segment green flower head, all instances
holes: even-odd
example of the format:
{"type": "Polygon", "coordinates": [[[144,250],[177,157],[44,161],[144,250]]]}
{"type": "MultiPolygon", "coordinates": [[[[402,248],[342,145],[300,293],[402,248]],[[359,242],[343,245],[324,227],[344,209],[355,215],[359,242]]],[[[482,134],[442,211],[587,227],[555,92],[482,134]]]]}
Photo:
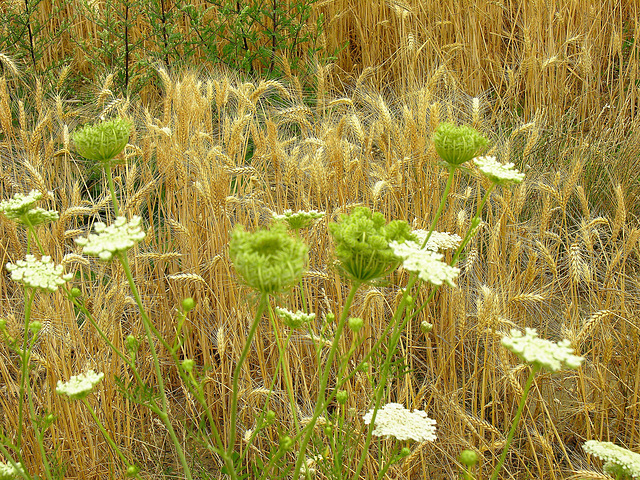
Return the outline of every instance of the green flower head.
{"type": "Polygon", "coordinates": [[[113,159],[123,151],[128,142],[132,125],[132,123],[128,120],[119,117],[93,125],[86,125],[72,135],[78,153],[88,159],[102,164],[109,165],[113,163],[113,159]]]}
{"type": "Polygon", "coordinates": [[[470,160],[475,157],[478,150],[488,144],[488,140],[473,128],[466,126],[457,127],[449,123],[440,123],[433,136],[433,140],[438,155],[451,166],[458,166],[470,160]]]}
{"type": "Polygon", "coordinates": [[[252,233],[245,231],[243,227],[239,226],[234,229],[230,243],[230,255],[236,270],[252,288],[264,293],[276,293],[290,286],[299,280],[303,273],[307,262],[308,248],[303,242],[288,235],[286,226],[282,223],[277,223],[269,229],[262,229],[252,233]]]}
{"type": "Polygon", "coordinates": [[[392,241],[402,242],[415,239],[407,222],[398,220],[386,224],[384,216],[378,212],[373,213],[367,207],[356,207],[350,215],[341,215],[339,223],[330,223],[329,228],[336,245],[335,250],[342,269],[354,280],[364,282],[384,277],[399,264],[399,259],[388,244],[392,241]]]}

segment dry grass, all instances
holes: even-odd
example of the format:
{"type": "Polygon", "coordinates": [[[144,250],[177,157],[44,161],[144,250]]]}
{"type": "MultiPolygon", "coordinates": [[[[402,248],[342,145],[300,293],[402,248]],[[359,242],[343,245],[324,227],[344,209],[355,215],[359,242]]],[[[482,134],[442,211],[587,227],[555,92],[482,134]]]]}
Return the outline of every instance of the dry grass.
{"type": "MultiPolygon", "coordinates": [[[[326,211],[328,217],[304,235],[312,249],[304,290],[319,318],[341,309],[348,287],[333,268],[327,223],[357,204],[368,205],[392,219],[406,219],[416,228],[426,228],[436,210],[446,178],[429,138],[440,120],[471,123],[492,139],[493,153],[528,170],[526,182],[513,190],[497,190],[485,209],[483,226],[469,247],[457,289],[443,289],[408,329],[400,347],[414,372],[393,380],[388,400],[427,410],[439,423],[438,443],[418,446],[391,478],[455,478],[457,453],[468,447],[480,453],[485,474],[497,460],[528,372],[499,345],[499,333],[513,327],[536,327],[544,338],[569,338],[587,361],[578,372],[538,376],[506,467],[505,478],[561,479],[578,470],[582,478],[604,478],[591,471],[580,446],[587,439],[610,440],[633,448],[640,443],[640,346],[637,207],[640,130],[635,114],[636,96],[637,62],[622,62],[623,17],[638,26],[636,2],[586,2],[507,2],[475,2],[477,8],[458,14],[460,2],[357,2],[340,0],[320,3],[332,13],[329,43],[350,37],[353,42],[338,64],[347,73],[366,67],[352,87],[337,95],[331,87],[338,78],[319,71],[317,101],[310,107],[296,78],[247,83],[228,75],[159,72],[163,92],[159,104],[112,97],[107,77],[96,89],[93,112],[77,109],[71,99],[45,97],[36,85],[28,98],[15,98],[15,80],[0,77],[1,158],[0,199],[35,188],[44,193],[45,207],[59,210],[62,220],[38,231],[48,254],[78,273],[90,309],[117,347],[129,333],[142,338],[141,321],[120,268],[84,259],[72,239],[111,212],[106,185],[70,150],[69,131],[103,113],[118,113],[133,119],[137,128],[125,152],[127,164],[114,172],[126,214],[145,214],[148,236],[130,255],[134,274],[154,324],[170,340],[175,334],[175,305],[189,295],[198,303],[186,326],[185,358],[193,358],[206,379],[207,400],[222,433],[226,434],[232,368],[240,353],[256,299],[238,283],[227,250],[230,229],[238,222],[253,228],[269,221],[269,210],[314,209],[326,211]],[[523,99],[526,124],[513,116],[512,105],[523,99]],[[426,338],[418,327],[423,319],[435,325],[426,338]],[[397,94],[380,90],[393,79],[397,94]],[[478,95],[470,101],[461,91],[478,95]]],[[[124,369],[87,323],[81,323],[59,292],[37,298],[32,316],[46,325],[36,346],[34,387],[39,410],[60,413],[47,439],[67,468],[66,478],[108,478],[115,460],[84,409],[53,394],[56,381],[93,367],[105,372],[105,380],[92,400],[118,444],[158,479],[174,460],[166,431],[143,409],[122,397],[113,379],[124,369]]],[[[239,434],[253,427],[278,360],[272,331],[265,321],[241,379],[239,434]]],[[[301,418],[313,412],[318,368],[313,347],[305,335],[297,335],[287,353],[301,418]]],[[[459,176],[437,229],[463,234],[487,185],[478,176],[459,176]]],[[[374,342],[396,306],[402,275],[396,274],[390,283],[360,292],[353,311],[366,319],[366,335],[374,342]]],[[[5,432],[16,429],[18,359],[4,344],[0,348],[0,406],[5,432]]],[[[23,291],[4,272],[0,279],[0,311],[13,337],[21,337],[23,291]]],[[[165,355],[165,372],[175,421],[196,422],[200,412],[165,355]]],[[[0,265],[24,257],[24,233],[0,215],[0,265]]],[[[372,389],[363,374],[348,384],[356,433],[372,389]]],[[[282,376],[269,404],[285,428],[291,419],[282,376]]],[[[215,473],[221,463],[191,443],[186,451],[215,473]]],[[[27,468],[34,473],[40,461],[31,430],[27,429],[27,468]]],[[[250,454],[258,456],[278,437],[267,431],[250,454]]],[[[150,354],[143,349],[139,360],[144,375],[152,376],[150,354]]],[[[372,457],[366,475],[373,475],[378,465],[372,457]]]]}

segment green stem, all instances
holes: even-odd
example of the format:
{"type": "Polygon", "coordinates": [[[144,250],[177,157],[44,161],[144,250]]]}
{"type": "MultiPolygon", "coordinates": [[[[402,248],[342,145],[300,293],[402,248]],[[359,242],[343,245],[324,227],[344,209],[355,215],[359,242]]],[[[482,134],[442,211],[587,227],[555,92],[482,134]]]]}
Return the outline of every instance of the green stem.
{"type": "Polygon", "coordinates": [[[360,472],[363,467],[368,454],[368,449],[372,439],[373,430],[375,425],[375,420],[386,385],[389,374],[390,366],[392,357],[395,352],[400,336],[410,317],[406,314],[403,321],[400,321],[402,313],[403,313],[407,304],[407,298],[411,289],[418,280],[416,273],[411,273],[407,286],[404,291],[403,296],[395,312],[391,323],[394,329],[389,344],[380,377],[380,381],[376,388],[374,400],[374,410],[361,456],[353,478],[359,478],[360,472]]]}
{"type": "Polygon", "coordinates": [[[286,359],[287,352],[285,346],[283,346],[279,335],[273,312],[270,304],[268,309],[269,313],[269,317],[274,333],[279,352],[279,358],[284,364],[282,371],[285,378],[285,382],[291,408],[291,413],[293,417],[296,432],[300,430],[300,427],[297,412],[295,397],[292,380],[290,375],[289,362],[287,357],[286,359]]]}
{"type": "Polygon", "coordinates": [[[128,280],[129,285],[138,307],[140,311],[145,332],[152,356],[157,381],[161,399],[161,409],[159,416],[166,428],[176,449],[181,465],[188,480],[192,480],[191,472],[186,459],[185,454],[173,427],[169,419],[168,410],[168,400],[166,395],[164,382],[151,328],[151,322],[145,310],[138,290],[135,284],[128,261],[126,251],[122,252],[118,252],[117,256],[121,263],[128,280]]]}
{"type": "Polygon", "coordinates": [[[500,471],[506,459],[509,447],[512,441],[527,399],[528,394],[533,382],[535,376],[541,368],[538,364],[534,363],[531,368],[531,372],[527,380],[519,405],[510,430],[500,459],[494,470],[490,480],[497,480],[500,471]]]}
{"type": "Polygon", "coordinates": [[[431,235],[434,230],[438,220],[444,208],[445,204],[447,200],[448,194],[451,188],[457,167],[450,164],[449,169],[449,174],[448,178],[443,195],[442,195],[440,204],[436,214],[433,219],[428,233],[421,247],[424,249],[431,235]]]}
{"type": "Polygon", "coordinates": [[[30,237],[29,232],[33,237],[37,245],[41,255],[44,255],[44,249],[36,233],[35,228],[29,221],[29,220],[25,214],[25,222],[27,223],[28,235],[27,233],[28,245],[28,252],[26,253],[29,253],[30,249],[29,239],[30,237]]]}
{"type": "Polygon", "coordinates": [[[28,336],[30,331],[29,329],[29,325],[33,300],[35,293],[35,289],[29,289],[25,288],[25,318],[23,338],[22,348],[20,352],[21,364],[21,375],[19,395],[18,416],[19,421],[16,442],[17,449],[20,460],[22,461],[22,456],[20,452],[22,443],[23,417],[25,385],[25,383],[28,377],[29,360],[29,351],[27,349],[28,336]]]}
{"type": "Polygon", "coordinates": [[[362,283],[358,281],[354,281],[352,285],[341,314],[340,318],[323,372],[320,382],[318,397],[313,415],[307,427],[307,430],[302,440],[299,450],[298,458],[295,465],[293,478],[298,478],[302,464],[305,458],[306,449],[314,428],[317,419],[326,407],[326,399],[325,397],[328,380],[332,365],[338,349],[339,341],[347,320],[350,307],[353,302],[357,291],[360,287],[362,283]]]}
{"type": "MultiPolygon", "coordinates": [[[[37,418],[35,408],[33,402],[33,394],[29,383],[27,383],[26,390],[29,407],[30,416],[36,439],[36,442],[38,446],[44,467],[47,480],[53,480],[50,467],[43,444],[43,433],[38,426],[36,422],[37,418]]],[[[35,335],[33,335],[33,341],[29,342],[28,352],[26,355],[28,359],[30,357],[35,340],[35,335]]]]}
{"type": "MultiPolygon", "coordinates": [[[[267,306],[269,295],[268,293],[262,292],[257,310],[242,351],[233,373],[232,388],[232,396],[231,413],[229,435],[227,449],[227,454],[231,459],[235,445],[237,414],[239,376],[250,349],[262,315],[267,306]]],[[[232,478],[236,478],[235,467],[229,472],[232,478]]]]}
{"type": "Polygon", "coordinates": [[[33,480],[29,473],[23,470],[18,469],[17,462],[15,462],[9,452],[0,441],[0,451],[9,464],[15,469],[17,470],[20,477],[25,480],[33,480]]]}
{"type": "Polygon", "coordinates": [[[117,198],[116,196],[114,183],[112,175],[111,166],[107,165],[104,168],[106,173],[113,204],[114,213],[117,218],[119,215],[119,208],[117,198]]]}
{"type": "Polygon", "coordinates": [[[492,185],[486,192],[482,200],[478,206],[477,205],[476,213],[471,222],[471,225],[466,234],[463,240],[457,249],[452,260],[450,264],[452,266],[456,265],[459,257],[462,252],[471,239],[472,234],[476,231],[475,223],[479,221],[482,210],[484,205],[488,199],[496,184],[492,184],[492,185]]]}
{"type": "MultiPolygon", "coordinates": [[[[104,437],[114,451],[128,468],[132,466],[125,457],[108,433],[100,421],[96,414],[94,410],[88,402],[86,398],[83,398],[82,401],[90,413],[104,437]]],[[[138,478],[140,477],[136,474],[134,478],[138,478]]]]}

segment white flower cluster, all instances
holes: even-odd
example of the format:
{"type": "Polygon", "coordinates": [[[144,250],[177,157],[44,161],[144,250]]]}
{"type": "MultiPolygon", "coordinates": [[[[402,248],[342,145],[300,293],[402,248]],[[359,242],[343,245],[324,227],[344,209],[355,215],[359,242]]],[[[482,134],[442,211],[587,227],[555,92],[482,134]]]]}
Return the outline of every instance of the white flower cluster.
{"type": "MultiPolygon", "coordinates": [[[[436,252],[440,250],[457,249],[463,239],[459,235],[446,232],[441,232],[433,231],[426,244],[425,248],[432,251],[436,252]]],[[[422,246],[429,232],[425,230],[420,229],[416,230],[411,231],[418,239],[418,244],[422,246]]]]}
{"type": "Polygon", "coordinates": [[[502,164],[498,162],[495,157],[492,156],[474,157],[474,163],[485,176],[495,184],[504,185],[511,183],[521,183],[526,175],[519,172],[514,167],[513,163],[502,164]]]}
{"type": "Polygon", "coordinates": [[[65,395],[73,400],[86,398],[93,390],[96,385],[103,379],[105,373],[96,373],[92,370],[90,370],[85,373],[73,376],[67,382],[57,381],[56,392],[61,395],[65,395]]]}
{"type": "Polygon", "coordinates": [[[0,202],[0,212],[4,212],[7,217],[23,225],[29,225],[33,226],[58,220],[59,216],[58,212],[54,210],[46,210],[39,207],[35,207],[35,203],[42,198],[42,194],[36,190],[31,190],[29,194],[25,195],[18,193],[11,199],[0,202]]]}
{"type": "Polygon", "coordinates": [[[134,246],[135,243],[145,238],[146,233],[142,231],[141,225],[141,218],[138,216],[133,216],[131,221],[127,222],[125,217],[117,217],[114,224],[107,227],[103,222],[97,222],[94,226],[96,234],[89,234],[87,238],[75,238],[75,242],[84,247],[84,253],[97,256],[103,260],[109,260],[118,252],[125,251],[134,246]]]}
{"type": "Polygon", "coordinates": [[[299,310],[295,313],[284,308],[276,307],[275,310],[278,315],[282,318],[284,324],[290,328],[299,328],[305,324],[310,322],[316,317],[315,313],[307,314],[299,310]]]}
{"type": "MultiPolygon", "coordinates": [[[[397,403],[389,403],[378,410],[375,420],[373,435],[384,437],[391,436],[401,441],[408,440],[413,440],[419,442],[436,440],[436,421],[428,417],[424,411],[418,410],[411,412],[402,405],[397,403]]],[[[363,417],[365,424],[370,424],[373,414],[373,409],[368,412],[363,417]]]]}
{"type": "Polygon", "coordinates": [[[557,343],[544,339],[539,338],[536,329],[526,328],[524,334],[520,331],[516,329],[512,329],[509,335],[504,335],[502,339],[502,345],[527,363],[536,364],[553,372],[560,370],[563,366],[574,369],[579,367],[583,361],[584,357],[573,355],[573,350],[568,340],[563,340],[557,343]]]}
{"type": "Polygon", "coordinates": [[[316,210],[294,212],[288,208],[281,215],[271,211],[274,220],[279,221],[285,221],[291,230],[299,230],[311,226],[313,222],[322,218],[325,216],[325,212],[320,212],[316,210]]]}
{"type": "Polygon", "coordinates": [[[443,255],[427,249],[422,249],[416,242],[408,241],[401,243],[392,240],[389,244],[395,255],[403,260],[403,265],[406,270],[417,273],[422,280],[429,282],[435,285],[441,285],[445,282],[454,288],[456,286],[454,282],[460,271],[458,267],[452,267],[442,261],[443,255]]]}
{"type": "Polygon", "coordinates": [[[26,286],[51,292],[57,291],[58,287],[73,278],[73,273],[63,274],[64,266],[53,264],[50,256],[43,256],[39,261],[34,255],[27,255],[24,260],[17,261],[16,264],[7,263],[6,268],[11,274],[13,280],[26,286]]]}
{"type": "Polygon", "coordinates": [[[17,476],[25,472],[20,462],[16,463],[17,468],[13,467],[12,463],[6,463],[0,462],[0,480],[8,480],[13,479],[17,476]]]}
{"type": "Polygon", "coordinates": [[[587,453],[597,457],[607,463],[609,467],[619,467],[621,473],[631,478],[636,479],[640,479],[640,454],[628,450],[609,442],[602,442],[594,440],[590,440],[583,444],[583,448],[587,453]]]}
{"type": "Polygon", "coordinates": [[[8,217],[13,219],[22,215],[34,207],[36,202],[41,199],[42,195],[38,190],[31,190],[29,194],[26,195],[18,193],[15,194],[12,199],[0,202],[0,211],[3,211],[8,217]]]}

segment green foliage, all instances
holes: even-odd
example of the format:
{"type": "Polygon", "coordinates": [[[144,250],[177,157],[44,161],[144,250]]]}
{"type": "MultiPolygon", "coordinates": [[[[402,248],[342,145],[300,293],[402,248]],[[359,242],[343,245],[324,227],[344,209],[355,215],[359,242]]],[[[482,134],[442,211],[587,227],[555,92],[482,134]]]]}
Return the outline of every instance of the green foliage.
{"type": "MultiPolygon", "coordinates": [[[[50,72],[57,76],[62,66],[76,64],[78,59],[87,64],[70,73],[70,89],[75,90],[108,73],[114,73],[112,91],[124,95],[136,94],[155,83],[157,65],[173,68],[203,64],[210,67],[218,65],[252,76],[281,77],[290,71],[295,75],[307,73],[312,61],[331,61],[338,52],[324,52],[320,41],[324,27],[323,16],[312,22],[313,5],[319,0],[298,0],[288,3],[272,0],[216,0],[199,5],[185,0],[110,0],[100,4],[87,0],[68,9],[63,2],[45,2],[41,0],[25,0],[1,10],[0,19],[5,27],[0,33],[0,51],[21,65],[22,74],[39,75],[50,72]],[[280,58],[287,58],[289,63],[285,70],[282,66],[280,58]],[[81,26],[83,31],[96,33],[83,35],[77,33],[81,26]]],[[[52,76],[49,83],[56,84],[52,76]]]]}

